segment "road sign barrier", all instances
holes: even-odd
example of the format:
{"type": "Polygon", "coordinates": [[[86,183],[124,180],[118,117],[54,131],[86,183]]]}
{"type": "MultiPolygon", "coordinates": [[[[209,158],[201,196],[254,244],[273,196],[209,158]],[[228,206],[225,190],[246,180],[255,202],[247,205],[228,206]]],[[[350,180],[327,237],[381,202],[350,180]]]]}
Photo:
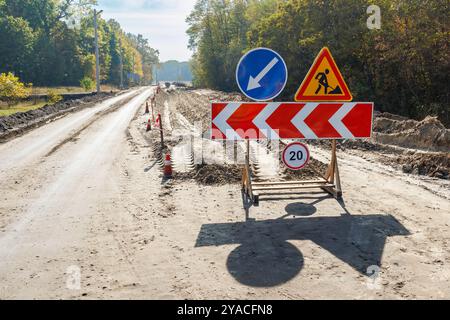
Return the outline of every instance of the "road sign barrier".
{"type": "MultiPolygon", "coordinates": [[[[255,205],[259,205],[260,195],[270,195],[276,192],[288,192],[292,194],[307,190],[319,188],[331,194],[338,199],[342,197],[342,190],[337,157],[337,139],[360,139],[371,138],[373,124],[374,104],[367,102],[351,102],[353,97],[329,49],[325,47],[320,52],[295,96],[295,102],[262,102],[272,100],[280,94],[286,85],[287,77],[287,68],[282,57],[271,49],[261,48],[252,50],[243,57],[237,66],[236,79],[239,87],[245,96],[257,102],[220,102],[212,104],[211,135],[212,140],[247,140],[247,152],[242,177],[242,192],[255,205]],[[283,139],[310,140],[332,140],[331,159],[325,174],[316,171],[318,179],[305,181],[253,182],[250,161],[250,140],[279,140],[283,139]]],[[[283,160],[290,169],[297,170],[305,166],[309,158],[307,147],[300,143],[295,143],[287,147],[283,155],[283,160]]]]}
{"type": "Polygon", "coordinates": [[[254,140],[268,139],[272,140],[285,139],[306,139],[313,140],[336,139],[355,139],[370,138],[372,134],[373,113],[374,109],[373,103],[356,102],[348,103],[238,103],[230,102],[226,103],[212,103],[212,140],[243,140],[247,139],[254,140]]]}

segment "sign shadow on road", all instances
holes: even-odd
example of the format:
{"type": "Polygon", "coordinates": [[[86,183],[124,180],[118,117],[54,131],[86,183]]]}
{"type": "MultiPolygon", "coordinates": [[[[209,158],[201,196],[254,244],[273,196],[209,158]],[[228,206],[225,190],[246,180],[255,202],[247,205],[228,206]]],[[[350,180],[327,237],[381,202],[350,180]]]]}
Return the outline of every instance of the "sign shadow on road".
{"type": "MultiPolygon", "coordinates": [[[[240,245],[231,252],[227,260],[227,266],[229,273],[239,282],[250,287],[271,287],[283,284],[295,278],[300,272],[304,265],[303,255],[295,246],[288,242],[294,240],[308,240],[312,241],[363,275],[369,276],[366,269],[371,266],[380,266],[387,237],[410,235],[409,231],[397,220],[391,215],[374,214],[370,215],[354,215],[346,214],[338,217],[313,217],[309,216],[293,219],[283,219],[260,221],[251,221],[231,223],[206,224],[202,226],[196,242],[196,247],[231,245],[235,244],[240,245]]],[[[292,204],[286,208],[288,215],[296,211],[292,204]]],[[[309,208],[309,214],[314,214],[314,210],[309,208]]],[[[303,210],[304,206],[298,206],[303,210]]]]}

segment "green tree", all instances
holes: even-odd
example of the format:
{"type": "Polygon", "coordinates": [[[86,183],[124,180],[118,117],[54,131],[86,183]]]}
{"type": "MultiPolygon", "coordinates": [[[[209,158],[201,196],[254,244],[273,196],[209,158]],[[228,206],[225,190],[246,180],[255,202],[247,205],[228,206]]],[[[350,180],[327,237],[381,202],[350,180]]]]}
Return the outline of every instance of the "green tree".
{"type": "MultiPolygon", "coordinates": [[[[41,86],[78,85],[85,76],[95,78],[93,7],[95,0],[0,0],[0,62],[0,72],[8,72],[12,71],[24,80],[41,86]]],[[[152,81],[152,65],[158,62],[158,52],[149,46],[148,41],[141,36],[126,34],[118,23],[112,20],[106,21],[99,17],[99,38],[101,73],[101,82],[119,85],[123,61],[125,84],[137,84],[130,75],[138,75],[146,85],[152,81]]]]}
{"type": "Polygon", "coordinates": [[[198,85],[211,87],[215,89],[230,90],[235,89],[234,74],[236,65],[242,52],[246,47],[247,42],[246,34],[249,24],[245,17],[245,13],[247,1],[238,0],[234,1],[207,0],[200,0],[196,4],[192,12],[186,20],[190,27],[187,31],[189,38],[189,46],[194,52],[194,60],[192,64],[194,71],[194,83],[198,85]]]}
{"type": "Polygon", "coordinates": [[[14,71],[16,73],[22,76],[27,69],[29,60],[33,51],[35,40],[35,35],[27,21],[20,17],[16,18],[11,16],[0,17],[0,55],[1,61],[0,68],[0,72],[14,71]]]}

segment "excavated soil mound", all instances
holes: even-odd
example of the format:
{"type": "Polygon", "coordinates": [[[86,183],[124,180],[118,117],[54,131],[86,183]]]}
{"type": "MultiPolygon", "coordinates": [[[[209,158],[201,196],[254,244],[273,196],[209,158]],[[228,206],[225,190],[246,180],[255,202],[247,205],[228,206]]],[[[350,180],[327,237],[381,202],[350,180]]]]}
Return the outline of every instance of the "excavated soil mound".
{"type": "Polygon", "coordinates": [[[0,117],[0,136],[12,130],[25,127],[41,120],[46,119],[51,116],[68,110],[75,107],[88,107],[110,96],[110,93],[101,93],[100,95],[88,96],[81,99],[64,101],[58,103],[54,105],[47,105],[42,108],[21,113],[17,113],[6,117],[0,117]]]}
{"type": "MultiPolygon", "coordinates": [[[[175,178],[181,180],[193,180],[202,185],[220,185],[241,183],[242,173],[242,165],[209,165],[204,164],[200,165],[196,165],[192,172],[184,173],[175,173],[175,178]]],[[[311,179],[317,178],[320,176],[317,172],[325,174],[327,167],[328,166],[314,159],[311,159],[307,167],[299,171],[294,171],[284,167],[282,169],[282,178],[287,181],[311,179]]],[[[257,177],[253,177],[257,181],[257,177]]]]}
{"type": "Polygon", "coordinates": [[[237,165],[210,165],[202,164],[200,165],[196,165],[192,172],[184,173],[175,173],[175,178],[182,180],[195,180],[197,183],[205,185],[220,185],[240,183],[242,176],[242,167],[237,165]]]}
{"type": "Polygon", "coordinates": [[[450,179],[450,154],[414,154],[410,155],[404,155],[400,156],[395,160],[397,164],[401,166],[403,172],[408,173],[427,176],[442,179],[450,179]]]}
{"type": "Polygon", "coordinates": [[[384,144],[399,146],[405,148],[422,149],[420,150],[439,152],[450,152],[450,129],[446,129],[444,125],[435,117],[428,117],[422,121],[416,121],[384,113],[377,116],[374,123],[374,137],[375,141],[384,144]]]}
{"type": "Polygon", "coordinates": [[[387,113],[376,114],[374,124],[374,139],[370,140],[341,141],[338,146],[342,150],[351,149],[365,150],[379,152],[381,162],[393,166],[402,170],[406,173],[432,177],[442,179],[450,179],[450,132],[436,117],[428,117],[422,121],[418,121],[387,113]]]}
{"type": "Polygon", "coordinates": [[[326,171],[328,167],[327,165],[313,158],[311,158],[307,166],[300,170],[296,171],[290,169],[283,165],[282,173],[283,171],[284,180],[290,181],[297,180],[305,180],[317,178],[321,175],[325,175],[326,171]]]}

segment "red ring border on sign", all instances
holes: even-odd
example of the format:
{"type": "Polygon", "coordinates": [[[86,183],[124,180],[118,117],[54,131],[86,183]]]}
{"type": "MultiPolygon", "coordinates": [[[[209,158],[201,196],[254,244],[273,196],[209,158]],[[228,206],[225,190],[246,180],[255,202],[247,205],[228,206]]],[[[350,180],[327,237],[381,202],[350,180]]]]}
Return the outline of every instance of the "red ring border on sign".
{"type": "Polygon", "coordinates": [[[309,148],[305,144],[298,142],[293,142],[295,143],[291,143],[285,147],[284,151],[282,156],[283,162],[289,169],[294,170],[300,170],[302,169],[309,163],[310,159],[310,152],[309,148]],[[286,163],[285,159],[285,155],[288,148],[293,145],[299,145],[305,148],[308,152],[307,159],[305,163],[305,164],[300,167],[292,167],[286,163]]]}

